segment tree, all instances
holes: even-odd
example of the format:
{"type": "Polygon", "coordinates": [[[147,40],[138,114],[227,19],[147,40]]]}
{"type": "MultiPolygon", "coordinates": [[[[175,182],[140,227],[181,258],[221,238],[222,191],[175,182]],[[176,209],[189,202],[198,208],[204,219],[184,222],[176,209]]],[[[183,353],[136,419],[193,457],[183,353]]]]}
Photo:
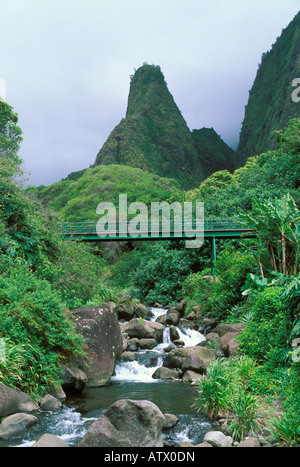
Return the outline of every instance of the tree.
{"type": "Polygon", "coordinates": [[[258,249],[257,254],[261,275],[264,276],[263,265],[263,256],[267,253],[267,258],[272,269],[285,275],[292,274],[297,274],[299,267],[299,253],[300,213],[295,202],[289,193],[279,199],[278,198],[259,201],[257,200],[253,202],[253,208],[250,213],[241,215],[248,225],[256,231],[258,249]]]}
{"type": "Polygon", "coordinates": [[[6,103],[0,100],[0,171],[1,185],[8,178],[15,176],[20,173],[22,160],[18,155],[18,153],[22,139],[22,131],[18,126],[18,116],[13,110],[13,108],[6,103]]]}

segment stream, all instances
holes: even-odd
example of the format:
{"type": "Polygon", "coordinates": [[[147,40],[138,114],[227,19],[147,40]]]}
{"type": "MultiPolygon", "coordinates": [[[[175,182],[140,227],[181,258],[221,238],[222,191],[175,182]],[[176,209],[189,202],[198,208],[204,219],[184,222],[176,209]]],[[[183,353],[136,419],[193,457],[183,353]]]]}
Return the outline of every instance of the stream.
{"type": "MultiPolygon", "coordinates": [[[[177,416],[179,421],[173,428],[163,431],[164,446],[177,446],[182,442],[201,443],[206,432],[211,429],[211,424],[206,417],[198,413],[193,406],[197,393],[195,386],[179,381],[152,379],[153,372],[162,365],[166,354],[164,350],[170,343],[169,327],[167,326],[164,331],[163,342],[151,350],[141,350],[135,353],[135,360],[117,363],[114,374],[111,379],[111,386],[87,389],[79,395],[69,398],[58,413],[42,412],[38,413],[39,423],[27,430],[23,438],[11,438],[7,440],[0,440],[0,447],[31,447],[43,433],[50,433],[62,439],[70,446],[76,446],[81,440],[92,423],[97,420],[103,411],[118,400],[123,399],[149,400],[156,404],[163,413],[171,413],[177,416]]],[[[177,328],[181,340],[185,341],[185,346],[194,346],[203,340],[204,336],[194,329],[177,328]]],[[[153,321],[167,310],[157,308],[151,308],[153,321]]]]}

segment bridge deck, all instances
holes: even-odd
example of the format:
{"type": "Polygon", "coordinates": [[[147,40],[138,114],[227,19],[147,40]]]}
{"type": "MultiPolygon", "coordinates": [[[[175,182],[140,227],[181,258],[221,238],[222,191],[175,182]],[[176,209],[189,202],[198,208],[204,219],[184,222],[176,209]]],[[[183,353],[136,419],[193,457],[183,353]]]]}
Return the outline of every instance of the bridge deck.
{"type": "Polygon", "coordinates": [[[61,224],[61,233],[64,239],[80,239],[86,241],[115,241],[142,240],[146,241],[161,240],[167,240],[190,239],[197,234],[201,235],[203,231],[204,238],[229,238],[255,237],[255,232],[251,229],[243,225],[239,220],[225,219],[210,219],[204,221],[204,230],[197,230],[196,221],[188,223],[174,224],[174,221],[161,221],[159,226],[150,222],[144,223],[140,223],[138,231],[130,229],[130,222],[125,223],[117,222],[110,226],[110,229],[105,231],[106,237],[97,235],[97,222],[70,222],[61,224]]]}

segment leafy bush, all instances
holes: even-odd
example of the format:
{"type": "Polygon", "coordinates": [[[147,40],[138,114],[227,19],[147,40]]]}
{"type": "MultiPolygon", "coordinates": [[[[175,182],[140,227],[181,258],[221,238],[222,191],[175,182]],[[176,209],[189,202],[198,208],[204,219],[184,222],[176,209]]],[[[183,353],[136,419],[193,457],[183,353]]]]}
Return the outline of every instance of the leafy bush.
{"type": "Polygon", "coordinates": [[[195,405],[199,411],[204,412],[209,418],[213,418],[217,416],[221,416],[228,415],[230,407],[230,403],[232,395],[232,376],[228,371],[229,362],[222,359],[212,361],[207,370],[207,374],[202,379],[198,381],[198,388],[199,396],[195,401],[195,405]]]}
{"type": "Polygon", "coordinates": [[[290,410],[285,412],[281,418],[282,419],[273,418],[271,422],[270,428],[273,435],[278,442],[284,442],[288,446],[294,446],[299,445],[300,441],[300,411],[296,412],[294,410],[290,410]]]}
{"type": "Polygon", "coordinates": [[[24,361],[21,366],[22,370],[20,381],[14,381],[17,387],[28,392],[35,392],[41,389],[41,384],[45,387],[57,384],[60,363],[69,359],[75,359],[82,351],[82,338],[76,333],[67,309],[61,299],[59,292],[54,290],[48,282],[38,278],[24,264],[16,265],[12,268],[2,270],[0,280],[0,336],[14,343],[19,350],[22,345],[24,361]]]}
{"type": "Polygon", "coordinates": [[[164,305],[180,301],[183,297],[182,290],[182,283],[188,275],[193,267],[198,262],[197,251],[185,250],[183,242],[175,243],[168,241],[157,242],[145,248],[144,254],[136,268],[132,273],[130,277],[131,283],[138,288],[140,295],[138,298],[150,304],[158,302],[164,305]]]}
{"type": "Polygon", "coordinates": [[[255,262],[252,256],[229,247],[223,251],[222,255],[217,258],[216,265],[218,281],[214,284],[213,292],[207,301],[205,309],[206,313],[218,318],[219,319],[225,319],[229,314],[232,307],[244,300],[241,291],[248,273],[252,271],[255,266],[255,262]]]}
{"type": "Polygon", "coordinates": [[[207,369],[207,373],[198,383],[198,388],[199,396],[195,401],[195,405],[199,411],[203,412],[210,418],[233,414],[235,421],[230,427],[232,429],[234,438],[241,439],[248,433],[251,428],[255,430],[255,419],[257,407],[257,403],[255,395],[249,391],[248,382],[256,370],[256,363],[250,358],[239,357],[231,361],[222,359],[213,360],[207,369]]]}
{"type": "Polygon", "coordinates": [[[68,308],[73,309],[80,306],[84,306],[86,302],[97,296],[105,296],[106,292],[104,284],[104,279],[107,273],[107,265],[105,260],[98,255],[94,254],[93,249],[87,244],[79,242],[68,241],[61,241],[58,245],[55,255],[55,262],[44,255],[41,257],[37,271],[38,276],[50,282],[56,290],[60,292],[62,300],[66,302],[68,308]]]}
{"type": "Polygon", "coordinates": [[[282,296],[282,289],[279,287],[269,287],[258,294],[256,302],[253,306],[252,311],[253,312],[252,319],[239,336],[240,346],[241,351],[260,362],[267,362],[273,367],[285,363],[286,358],[288,351],[288,339],[289,335],[288,328],[289,324],[287,314],[287,310],[283,303],[282,296]]]}
{"type": "Polygon", "coordinates": [[[256,398],[252,393],[248,392],[243,388],[239,388],[236,395],[232,401],[231,408],[235,415],[235,421],[229,426],[232,430],[233,434],[233,438],[240,440],[244,438],[248,434],[251,428],[255,432],[255,421],[257,410],[257,402],[256,398]]]}

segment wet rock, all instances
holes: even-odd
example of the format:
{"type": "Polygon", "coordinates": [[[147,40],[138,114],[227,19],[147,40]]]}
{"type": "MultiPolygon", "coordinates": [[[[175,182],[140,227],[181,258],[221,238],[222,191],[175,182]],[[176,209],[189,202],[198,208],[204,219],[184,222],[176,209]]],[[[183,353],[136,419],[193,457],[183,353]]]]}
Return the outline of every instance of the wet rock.
{"type": "Polygon", "coordinates": [[[145,318],[150,316],[151,318],[152,313],[145,305],[141,304],[134,303],[134,315],[138,318],[145,318]]]}
{"type": "Polygon", "coordinates": [[[63,371],[63,380],[62,387],[68,392],[81,393],[85,389],[87,382],[87,375],[81,370],[77,367],[73,365],[62,365],[61,367],[63,371]]]}
{"type": "Polygon", "coordinates": [[[193,384],[191,385],[196,385],[198,381],[199,380],[203,377],[201,374],[191,370],[186,370],[182,378],[183,381],[186,382],[193,384]]]}
{"type": "Polygon", "coordinates": [[[179,323],[180,319],[180,317],[179,313],[175,311],[174,312],[170,312],[170,310],[166,315],[166,324],[169,325],[175,325],[175,326],[179,323]]]}
{"type": "Polygon", "coordinates": [[[23,392],[14,390],[5,385],[0,382],[0,418],[2,418],[12,414],[19,413],[30,413],[39,409],[38,405],[27,395],[23,392]]]}
{"type": "Polygon", "coordinates": [[[166,357],[163,364],[164,367],[173,368],[178,368],[182,369],[183,367],[187,370],[190,369],[195,370],[196,367],[198,372],[205,372],[207,368],[211,361],[215,360],[215,354],[210,350],[204,347],[195,346],[193,347],[188,347],[180,348],[172,350],[166,357]]]}
{"type": "Polygon", "coordinates": [[[119,303],[116,308],[118,317],[118,319],[122,319],[126,321],[127,321],[131,320],[134,316],[135,312],[135,308],[133,303],[129,300],[124,299],[124,300],[119,303]]]}
{"type": "Polygon", "coordinates": [[[215,332],[221,337],[225,335],[227,333],[232,332],[239,333],[244,329],[246,325],[243,323],[236,323],[230,324],[224,323],[219,323],[215,329],[215,332]]]}
{"type": "Polygon", "coordinates": [[[140,340],[136,338],[131,338],[133,339],[129,339],[128,342],[127,350],[132,352],[137,351],[140,345],[140,340]]]}
{"type": "Polygon", "coordinates": [[[41,409],[47,411],[55,412],[59,411],[62,406],[61,402],[57,399],[49,394],[47,394],[40,400],[39,404],[41,409]]]}
{"type": "Polygon", "coordinates": [[[232,350],[231,349],[232,353],[234,349],[237,349],[238,345],[238,340],[237,342],[234,338],[238,336],[239,334],[239,332],[228,332],[221,337],[221,346],[224,353],[226,357],[229,357],[229,343],[231,342],[230,347],[232,350]],[[235,348],[234,343],[235,341],[237,344],[237,346],[235,348]]]}
{"type": "Polygon", "coordinates": [[[251,437],[249,437],[239,443],[237,447],[261,447],[261,446],[257,438],[251,437]]]}
{"type": "Polygon", "coordinates": [[[162,436],[162,429],[165,423],[165,417],[156,405],[149,401],[137,401],[128,399],[124,399],[116,402],[106,410],[102,414],[91,426],[88,430],[83,439],[79,444],[79,447],[159,447],[163,447],[162,436]]]}
{"type": "Polygon", "coordinates": [[[35,448],[40,447],[69,447],[63,440],[51,434],[45,433],[47,434],[42,435],[31,447],[35,448]]]}
{"type": "Polygon", "coordinates": [[[100,387],[109,383],[110,379],[114,372],[116,361],[120,356],[123,350],[123,341],[120,326],[116,315],[112,308],[108,306],[99,307],[79,308],[72,312],[77,333],[82,334],[85,340],[84,346],[85,356],[80,358],[79,368],[86,373],[88,379],[87,383],[87,387],[100,387]]]}
{"type": "Polygon", "coordinates": [[[213,447],[210,443],[204,442],[202,443],[201,443],[197,445],[193,446],[196,447],[201,447],[199,448],[204,447],[213,447]]]}
{"type": "Polygon", "coordinates": [[[217,357],[224,357],[225,355],[223,348],[222,349],[221,339],[218,334],[214,332],[211,332],[206,335],[206,340],[199,345],[204,346],[210,349],[214,352],[217,357]]]}
{"type": "Polygon", "coordinates": [[[178,417],[173,414],[167,413],[165,415],[164,413],[165,420],[164,427],[163,425],[163,430],[166,430],[172,428],[177,424],[179,420],[178,417]]]}
{"type": "Polygon", "coordinates": [[[180,339],[180,336],[178,331],[176,327],[172,325],[170,327],[170,338],[172,342],[173,342],[180,339]]]}
{"type": "Polygon", "coordinates": [[[210,444],[214,447],[232,447],[233,441],[231,437],[230,436],[226,436],[220,431],[210,431],[204,435],[204,442],[206,442],[210,444]]]}
{"type": "Polygon", "coordinates": [[[143,349],[152,349],[157,346],[157,341],[155,339],[147,338],[142,338],[144,339],[140,339],[139,344],[140,342],[140,348],[143,349]]]}
{"type": "Polygon", "coordinates": [[[122,361],[134,361],[135,359],[135,354],[133,352],[129,351],[126,351],[122,353],[121,358],[122,361]]]}
{"type": "MultiPolygon", "coordinates": [[[[202,357],[203,357],[202,353],[196,352],[190,352],[183,361],[181,369],[185,372],[188,370],[194,371],[198,373],[203,374],[206,372],[208,364],[207,363],[207,359],[204,360],[202,357]]],[[[210,359],[209,362],[210,364],[210,359]]]]}
{"type": "Polygon", "coordinates": [[[152,376],[153,379],[178,379],[179,377],[179,372],[175,370],[168,368],[164,367],[160,367],[156,369],[152,376]]]}
{"type": "Polygon", "coordinates": [[[163,325],[157,322],[146,321],[143,324],[137,317],[127,323],[123,324],[122,328],[122,332],[126,333],[129,337],[141,339],[146,338],[154,338],[157,342],[161,342],[163,333],[164,327],[163,325]]]}
{"type": "Polygon", "coordinates": [[[4,419],[0,425],[0,439],[14,437],[18,435],[38,422],[38,418],[30,414],[22,413],[17,413],[12,415],[11,415],[4,419]]]}

